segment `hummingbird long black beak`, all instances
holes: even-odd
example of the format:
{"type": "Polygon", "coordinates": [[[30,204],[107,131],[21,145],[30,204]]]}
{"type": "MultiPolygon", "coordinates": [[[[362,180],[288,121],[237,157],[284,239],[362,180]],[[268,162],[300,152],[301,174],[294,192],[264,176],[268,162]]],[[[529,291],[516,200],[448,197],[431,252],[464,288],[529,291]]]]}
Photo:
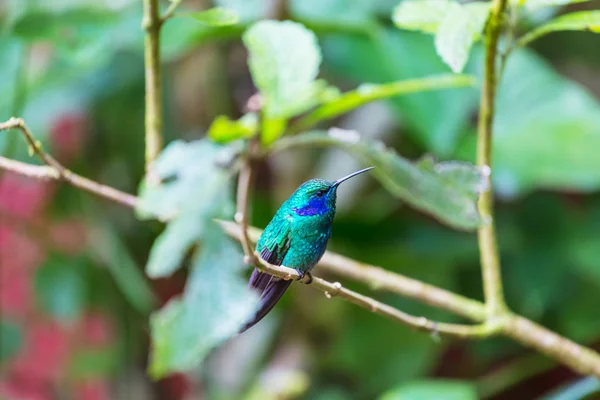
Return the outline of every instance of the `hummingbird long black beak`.
{"type": "Polygon", "coordinates": [[[370,170],[374,168],[375,167],[368,167],[361,170],[355,172],[336,180],[332,187],[336,187],[343,182],[357,175],[361,174],[370,170]]]}

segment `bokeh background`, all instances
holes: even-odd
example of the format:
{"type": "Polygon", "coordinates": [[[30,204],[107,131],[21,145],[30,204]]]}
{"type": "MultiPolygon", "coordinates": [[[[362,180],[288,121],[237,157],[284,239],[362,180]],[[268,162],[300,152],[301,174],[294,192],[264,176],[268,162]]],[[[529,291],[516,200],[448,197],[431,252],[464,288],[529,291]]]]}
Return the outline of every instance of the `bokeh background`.
{"type": "MultiPolygon", "coordinates": [[[[257,327],[213,352],[198,370],[154,382],[147,377],[148,315],[184,288],[185,269],[170,278],[151,281],[142,272],[152,243],[163,227],[157,222],[139,222],[130,210],[56,183],[36,181],[0,170],[0,398],[36,400],[57,399],[340,399],[409,398],[392,394],[399,388],[439,385],[440,398],[474,389],[482,399],[535,398],[575,381],[573,372],[505,339],[470,342],[440,341],[338,300],[333,300],[295,284],[274,313],[257,327]]],[[[511,308],[572,339],[600,350],[600,36],[585,32],[563,32],[543,37],[527,50],[516,51],[508,63],[499,91],[494,147],[497,221],[507,301],[511,308]]],[[[0,120],[20,115],[58,161],[80,174],[134,194],[143,175],[144,90],[142,6],[138,0],[6,0],[0,4],[0,120]]],[[[403,205],[365,174],[340,189],[338,210],[329,249],[481,300],[482,294],[476,234],[454,231],[403,205]]],[[[323,52],[321,76],[345,90],[366,82],[381,83],[450,71],[435,53],[432,36],[395,29],[389,17],[398,0],[222,0],[215,3],[237,9],[245,25],[261,18],[294,19],[316,32],[323,52]]],[[[163,27],[165,140],[201,138],[216,115],[241,116],[254,91],[238,26],[208,31],[191,19],[175,18],[163,27]]],[[[478,90],[454,89],[406,96],[371,104],[333,121],[333,125],[359,131],[363,136],[380,139],[413,160],[428,152],[440,159],[473,159],[478,90]]],[[[252,204],[252,224],[264,227],[283,200],[303,181],[312,177],[337,178],[361,165],[340,151],[310,149],[273,157],[261,165],[252,204]]],[[[568,10],[598,9],[598,0],[561,8],[543,9],[522,17],[519,33],[568,10]]],[[[398,297],[374,292],[375,297],[409,312],[451,322],[453,316],[398,297]]],[[[0,133],[1,155],[33,163],[18,132],[0,133]]],[[[481,49],[476,45],[466,73],[481,74],[481,49]]],[[[214,5],[206,0],[188,0],[181,7],[200,10],[214,5]]],[[[368,293],[370,288],[349,285],[368,293]]]]}

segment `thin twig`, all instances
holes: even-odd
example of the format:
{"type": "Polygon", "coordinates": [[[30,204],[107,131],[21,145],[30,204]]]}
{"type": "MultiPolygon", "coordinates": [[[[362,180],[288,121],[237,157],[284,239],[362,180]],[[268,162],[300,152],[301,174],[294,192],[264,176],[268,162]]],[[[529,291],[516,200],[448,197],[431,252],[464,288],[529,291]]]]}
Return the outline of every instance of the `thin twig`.
{"type": "Polygon", "coordinates": [[[161,24],[165,23],[165,22],[173,16],[175,11],[179,6],[181,4],[182,0],[172,0],[170,5],[169,6],[166,10],[161,18],[161,24]]]}
{"type": "MultiPolygon", "coordinates": [[[[494,0],[491,11],[486,38],[485,71],[480,104],[478,130],[477,151],[477,165],[491,167],[492,126],[494,114],[494,105],[497,82],[496,77],[496,59],[498,39],[502,29],[502,20],[507,0],[494,0]]],[[[495,222],[493,216],[493,192],[490,173],[488,177],[490,183],[487,190],[482,193],[478,203],[480,213],[484,223],[478,230],[478,239],[483,279],[484,291],[487,309],[490,317],[506,313],[506,307],[503,292],[500,263],[495,230],[495,222]]]]}
{"type": "Polygon", "coordinates": [[[250,159],[246,159],[240,171],[238,180],[237,201],[237,211],[235,215],[235,220],[241,226],[239,240],[242,245],[245,257],[245,263],[249,265],[257,264],[257,260],[254,254],[248,234],[248,213],[250,189],[251,189],[254,172],[254,168],[252,168],[250,159]]]}
{"type": "Polygon", "coordinates": [[[145,31],[145,54],[144,58],[145,62],[145,142],[146,148],[145,152],[146,172],[150,183],[158,182],[158,180],[152,172],[152,163],[158,156],[161,150],[163,142],[162,135],[163,122],[162,117],[162,97],[161,74],[160,49],[160,36],[161,20],[159,14],[159,9],[158,0],[143,0],[144,14],[143,27],[145,31]]]}
{"type": "Polygon", "coordinates": [[[498,85],[503,77],[507,62],[508,58],[514,49],[516,45],[516,31],[518,27],[518,23],[520,11],[522,5],[520,1],[519,4],[512,5],[508,10],[509,12],[508,28],[506,38],[506,46],[504,50],[500,54],[500,61],[498,70],[497,77],[496,85],[498,85]]]}
{"type": "Polygon", "coordinates": [[[65,181],[76,187],[81,189],[130,207],[135,207],[138,199],[134,196],[120,191],[108,186],[102,185],[72,172],[63,166],[49,154],[44,151],[39,141],[36,141],[23,120],[18,118],[12,118],[7,121],[0,124],[0,131],[12,129],[19,129],[22,133],[31,150],[47,166],[35,166],[2,157],[0,157],[0,168],[38,179],[49,179],[65,181]]]}

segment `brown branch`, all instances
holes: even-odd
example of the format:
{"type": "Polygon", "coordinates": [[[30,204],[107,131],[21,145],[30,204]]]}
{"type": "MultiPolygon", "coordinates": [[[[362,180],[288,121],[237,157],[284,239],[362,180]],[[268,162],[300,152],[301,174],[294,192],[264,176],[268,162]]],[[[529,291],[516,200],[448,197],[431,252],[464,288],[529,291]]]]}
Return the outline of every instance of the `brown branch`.
{"type": "Polygon", "coordinates": [[[72,172],[63,166],[49,154],[44,151],[39,141],[35,139],[22,119],[16,118],[12,118],[7,121],[0,124],[0,131],[12,129],[19,129],[29,146],[32,153],[42,160],[45,166],[36,166],[5,158],[0,156],[0,168],[34,178],[39,179],[48,179],[65,181],[78,188],[130,207],[135,207],[138,199],[134,196],[120,191],[108,186],[102,185],[72,172]]]}
{"type": "Polygon", "coordinates": [[[549,357],[559,361],[577,372],[584,375],[593,375],[600,379],[600,354],[593,350],[580,345],[566,338],[561,336],[538,324],[521,316],[514,314],[509,314],[503,328],[503,333],[524,345],[532,348],[549,357]]]}
{"type": "MultiPolygon", "coordinates": [[[[486,39],[485,71],[480,104],[478,128],[477,153],[477,165],[491,168],[492,127],[494,114],[494,105],[497,81],[496,76],[496,60],[498,41],[502,28],[502,20],[507,0],[494,0],[489,18],[486,39]]],[[[501,315],[507,311],[503,293],[500,263],[495,230],[495,222],[493,218],[493,192],[490,173],[487,178],[491,181],[487,189],[482,193],[478,203],[479,211],[484,222],[478,231],[478,239],[482,271],[484,291],[488,315],[491,317],[501,315]]]]}
{"type": "Polygon", "coordinates": [[[162,147],[162,131],[163,127],[162,112],[162,97],[161,74],[160,49],[160,30],[162,23],[160,18],[158,0],[143,0],[144,14],[143,27],[145,31],[145,51],[144,55],[145,67],[145,138],[146,148],[145,152],[146,172],[150,182],[157,182],[158,180],[152,172],[152,163],[158,156],[162,147]]]}

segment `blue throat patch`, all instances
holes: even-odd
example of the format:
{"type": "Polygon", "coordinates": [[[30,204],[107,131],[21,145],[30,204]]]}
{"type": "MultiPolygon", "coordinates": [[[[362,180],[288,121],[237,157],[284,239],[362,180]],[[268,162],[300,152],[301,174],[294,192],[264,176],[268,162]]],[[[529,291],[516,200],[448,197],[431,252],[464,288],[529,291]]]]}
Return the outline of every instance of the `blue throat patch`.
{"type": "Polygon", "coordinates": [[[327,199],[327,195],[320,198],[313,198],[305,205],[299,208],[294,207],[292,209],[297,215],[302,216],[309,216],[322,215],[328,212],[330,208],[327,203],[328,203],[327,199]]]}

